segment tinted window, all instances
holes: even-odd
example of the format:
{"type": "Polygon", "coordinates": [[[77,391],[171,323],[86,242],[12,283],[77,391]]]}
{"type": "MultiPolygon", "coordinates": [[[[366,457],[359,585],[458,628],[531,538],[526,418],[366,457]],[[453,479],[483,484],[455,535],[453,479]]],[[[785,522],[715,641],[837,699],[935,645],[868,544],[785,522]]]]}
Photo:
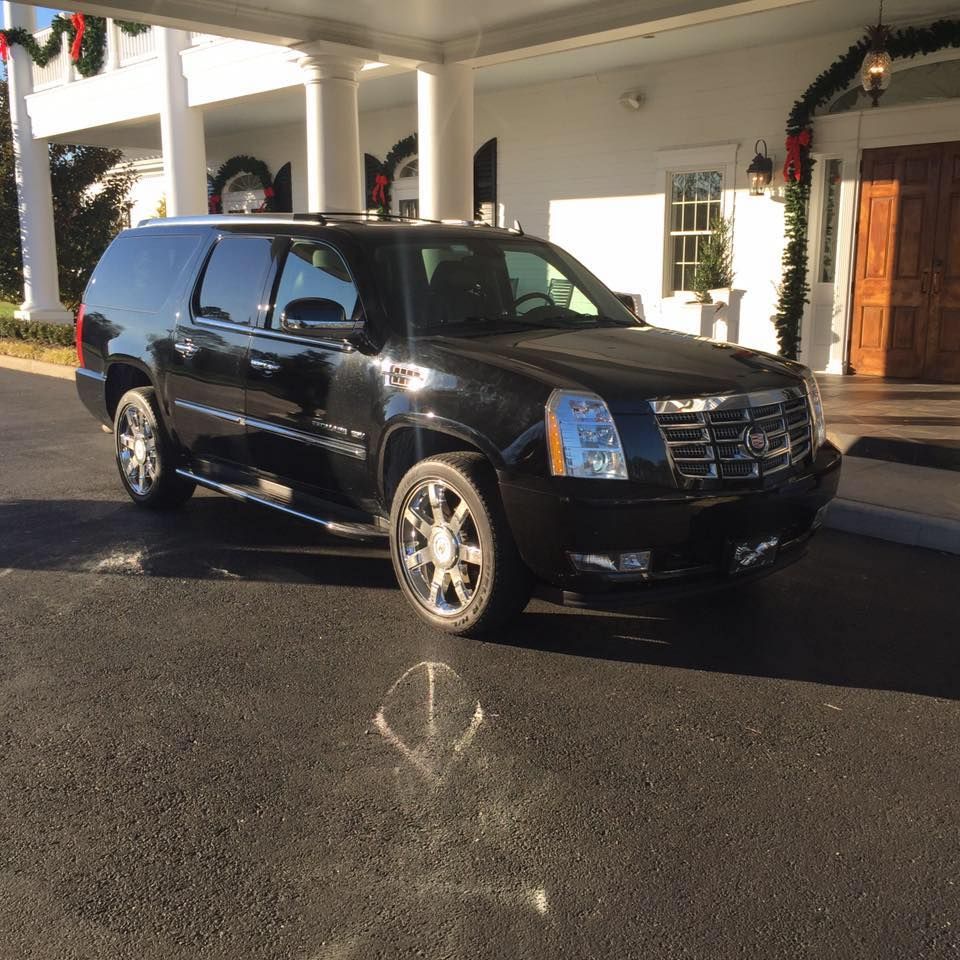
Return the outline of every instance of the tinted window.
{"type": "Polygon", "coordinates": [[[110,246],[98,265],[84,295],[84,302],[88,305],[123,308],[147,312],[156,312],[161,308],[174,287],[184,267],[199,246],[200,236],[141,233],[119,236],[110,246]]]}
{"type": "Polygon", "coordinates": [[[224,237],[216,246],[207,264],[197,299],[196,312],[199,317],[246,325],[253,323],[257,316],[266,273],[270,264],[271,240],[259,237],[224,237]]]}
{"type": "Polygon", "coordinates": [[[276,296],[275,325],[284,309],[291,301],[306,298],[320,298],[334,301],[343,307],[345,317],[349,320],[353,317],[358,297],[357,292],[346,266],[338,253],[326,245],[304,241],[295,241],[291,245],[285,261],[276,296]]]}
{"type": "Polygon", "coordinates": [[[384,243],[376,249],[374,257],[376,278],[383,291],[383,301],[406,335],[478,336],[518,329],[619,325],[634,326],[637,322],[611,292],[562,250],[549,244],[478,230],[476,236],[447,243],[429,240],[384,243]]]}

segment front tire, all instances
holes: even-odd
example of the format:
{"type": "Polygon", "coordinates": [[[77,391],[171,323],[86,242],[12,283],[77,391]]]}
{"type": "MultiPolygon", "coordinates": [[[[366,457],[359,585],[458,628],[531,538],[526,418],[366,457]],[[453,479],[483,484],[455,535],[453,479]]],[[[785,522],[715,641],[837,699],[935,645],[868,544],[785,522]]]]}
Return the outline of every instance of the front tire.
{"type": "Polygon", "coordinates": [[[138,506],[151,509],[167,509],[179,506],[191,497],[196,485],[176,474],[176,451],[162,421],[154,388],[141,387],[126,392],[119,402],[114,420],[114,435],[117,466],[125,491],[138,506]]]}
{"type": "Polygon", "coordinates": [[[403,477],[394,496],[391,512],[391,554],[397,579],[408,601],[424,621],[443,631],[464,636],[479,636],[494,630],[523,611],[532,593],[532,576],[521,560],[501,506],[495,473],[484,456],[470,451],[438,455],[416,464],[403,477]]]}

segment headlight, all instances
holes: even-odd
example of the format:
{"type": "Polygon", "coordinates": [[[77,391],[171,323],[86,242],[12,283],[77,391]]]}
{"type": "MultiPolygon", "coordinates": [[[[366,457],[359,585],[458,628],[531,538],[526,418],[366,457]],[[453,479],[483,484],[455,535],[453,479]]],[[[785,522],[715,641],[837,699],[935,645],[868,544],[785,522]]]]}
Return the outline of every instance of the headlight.
{"type": "Polygon", "coordinates": [[[810,370],[805,370],[804,379],[812,417],[814,446],[814,453],[826,442],[826,429],[821,396],[818,384],[814,375],[810,370]]]}
{"type": "Polygon", "coordinates": [[[546,405],[545,416],[551,474],[559,476],[623,479],[628,478],[624,454],[615,423],[604,401],[594,394],[554,389],[546,405]]]}

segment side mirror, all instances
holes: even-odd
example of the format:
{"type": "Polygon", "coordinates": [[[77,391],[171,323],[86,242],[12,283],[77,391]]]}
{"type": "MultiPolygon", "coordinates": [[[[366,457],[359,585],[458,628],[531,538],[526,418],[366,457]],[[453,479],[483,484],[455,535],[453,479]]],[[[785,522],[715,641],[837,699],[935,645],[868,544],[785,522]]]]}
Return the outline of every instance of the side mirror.
{"type": "Polygon", "coordinates": [[[347,319],[342,305],[335,301],[322,298],[305,298],[290,301],[281,313],[280,328],[285,332],[303,336],[331,337],[346,338],[352,331],[354,327],[353,323],[347,319]]]}

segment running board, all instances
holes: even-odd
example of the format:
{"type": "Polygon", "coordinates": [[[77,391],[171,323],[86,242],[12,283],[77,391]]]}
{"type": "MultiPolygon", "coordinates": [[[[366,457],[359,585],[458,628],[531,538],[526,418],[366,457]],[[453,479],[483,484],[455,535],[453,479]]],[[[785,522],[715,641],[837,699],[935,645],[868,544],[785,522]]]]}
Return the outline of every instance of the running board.
{"type": "Polygon", "coordinates": [[[249,502],[274,509],[289,515],[321,526],[331,534],[356,540],[367,541],[379,541],[388,537],[388,532],[372,524],[326,519],[294,508],[262,494],[252,492],[242,487],[213,480],[178,467],[177,474],[198,484],[238,500],[249,502]]]}

